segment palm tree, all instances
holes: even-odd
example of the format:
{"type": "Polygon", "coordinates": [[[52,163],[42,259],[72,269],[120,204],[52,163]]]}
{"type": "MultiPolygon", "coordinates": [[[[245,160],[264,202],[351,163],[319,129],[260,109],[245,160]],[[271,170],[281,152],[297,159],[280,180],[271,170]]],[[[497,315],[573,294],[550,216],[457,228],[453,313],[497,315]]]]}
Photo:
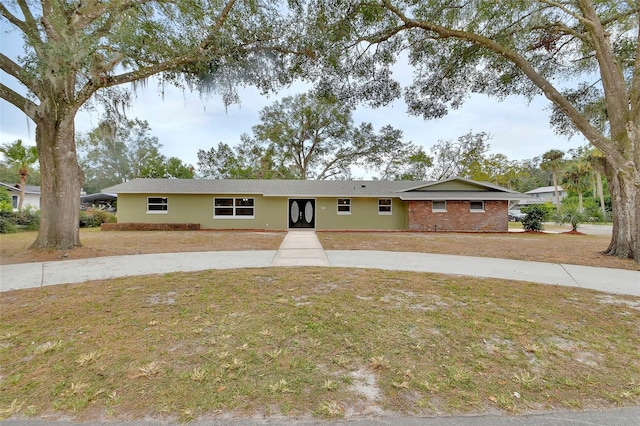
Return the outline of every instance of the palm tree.
{"type": "Polygon", "coordinates": [[[600,207],[604,215],[606,209],[605,207],[602,175],[604,168],[604,157],[601,151],[595,148],[591,148],[587,153],[586,161],[590,164],[595,175],[596,181],[596,190],[600,203],[600,207]]]}
{"type": "Polygon", "coordinates": [[[18,169],[18,173],[20,177],[20,184],[21,188],[18,206],[18,210],[21,210],[24,202],[26,184],[30,166],[37,161],[38,157],[37,147],[33,146],[29,147],[22,145],[22,140],[18,140],[13,143],[7,143],[0,146],[0,151],[6,158],[9,164],[17,165],[18,169]]]}
{"type": "Polygon", "coordinates": [[[564,172],[563,186],[567,191],[576,192],[579,198],[578,208],[582,210],[583,208],[583,193],[589,189],[591,183],[590,180],[591,169],[590,164],[580,161],[571,164],[564,172]]]}
{"type": "Polygon", "coordinates": [[[553,149],[543,154],[542,159],[541,166],[540,166],[542,170],[550,170],[552,173],[556,202],[556,207],[557,211],[560,211],[560,200],[558,188],[558,173],[562,166],[564,162],[563,158],[565,154],[563,151],[553,149]]]}

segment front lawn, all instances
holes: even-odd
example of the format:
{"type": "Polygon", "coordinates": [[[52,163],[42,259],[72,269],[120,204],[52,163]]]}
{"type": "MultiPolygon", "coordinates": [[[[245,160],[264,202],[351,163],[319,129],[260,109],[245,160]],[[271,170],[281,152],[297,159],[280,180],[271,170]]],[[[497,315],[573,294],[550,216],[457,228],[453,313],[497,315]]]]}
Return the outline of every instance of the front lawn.
{"type": "Polygon", "coordinates": [[[0,416],[21,415],[54,418],[125,420],[152,418],[169,421],[224,416],[272,416],[336,418],[387,411],[417,414],[481,413],[498,410],[515,415],[532,410],[602,408],[640,404],[640,299],[577,289],[509,281],[402,272],[312,268],[272,268],[266,269],[165,274],[0,293],[0,416]]]}

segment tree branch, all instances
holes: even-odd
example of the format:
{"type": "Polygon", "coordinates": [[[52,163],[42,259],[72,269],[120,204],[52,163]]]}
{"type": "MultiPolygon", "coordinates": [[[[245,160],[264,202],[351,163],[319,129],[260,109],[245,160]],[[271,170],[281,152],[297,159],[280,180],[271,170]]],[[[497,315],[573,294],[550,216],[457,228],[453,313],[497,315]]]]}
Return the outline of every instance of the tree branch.
{"type": "Polygon", "coordinates": [[[36,94],[37,81],[33,79],[29,79],[25,77],[23,73],[23,69],[11,59],[0,52],[0,68],[9,75],[13,77],[19,81],[29,90],[36,94]]]}
{"type": "MultiPolygon", "coordinates": [[[[605,152],[609,158],[621,165],[626,162],[620,153],[611,145],[610,140],[603,135],[595,128],[590,123],[549,81],[536,71],[530,63],[516,52],[485,36],[461,30],[455,30],[438,25],[431,22],[419,21],[409,18],[395,6],[391,5],[390,0],[383,0],[384,6],[397,17],[409,28],[416,28],[435,33],[442,38],[452,38],[464,40],[478,46],[489,50],[504,57],[511,62],[525,74],[535,86],[539,88],[547,98],[562,110],[587,139],[595,146],[605,152]]],[[[581,22],[593,23],[592,21],[585,19],[581,22]]],[[[554,4],[552,1],[547,4],[554,4]]]]}
{"type": "Polygon", "coordinates": [[[26,0],[17,0],[18,4],[25,18],[25,22],[27,26],[36,30],[37,30],[37,23],[30,10],[26,0]]]}
{"type": "Polygon", "coordinates": [[[229,0],[223,9],[214,26],[210,29],[208,37],[202,42],[201,47],[203,50],[207,50],[210,46],[214,40],[217,33],[224,24],[228,15],[235,4],[237,0],[229,0]]]}
{"type": "Polygon", "coordinates": [[[4,17],[12,24],[20,29],[24,32],[27,30],[26,23],[22,21],[16,17],[5,7],[4,3],[0,3],[0,14],[4,17]]]}
{"type": "Polygon", "coordinates": [[[36,115],[38,107],[35,103],[23,96],[19,94],[13,90],[2,83],[0,83],[0,97],[16,107],[23,112],[30,118],[35,122],[36,120],[36,115]]]}
{"type": "Polygon", "coordinates": [[[540,2],[547,5],[558,8],[580,22],[586,25],[593,25],[594,23],[588,19],[582,16],[577,14],[564,6],[564,5],[555,1],[545,0],[537,0],[540,2]]]}

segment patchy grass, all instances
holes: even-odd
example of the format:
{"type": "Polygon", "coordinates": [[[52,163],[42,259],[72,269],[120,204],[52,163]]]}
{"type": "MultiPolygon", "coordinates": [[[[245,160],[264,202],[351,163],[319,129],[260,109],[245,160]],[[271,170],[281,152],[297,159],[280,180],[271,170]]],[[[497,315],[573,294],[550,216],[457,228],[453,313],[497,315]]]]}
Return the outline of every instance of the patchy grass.
{"type": "Polygon", "coordinates": [[[115,231],[103,232],[98,228],[80,229],[80,239],[83,246],[69,251],[45,250],[29,250],[30,245],[36,240],[37,231],[21,232],[13,234],[0,234],[0,264],[5,264],[87,258],[107,256],[155,253],[238,250],[277,250],[286,234],[285,232],[216,231],[115,231]]]}
{"type": "MultiPolygon", "coordinates": [[[[322,231],[317,234],[325,250],[380,250],[421,252],[477,256],[606,267],[623,269],[640,270],[640,265],[631,260],[602,255],[602,251],[608,247],[610,235],[586,235],[507,233],[502,234],[379,232],[330,232],[322,231]]],[[[238,250],[277,250],[284,238],[285,232],[215,231],[189,231],[185,232],[139,231],[102,232],[98,229],[81,229],[82,247],[66,252],[27,249],[36,238],[36,232],[24,232],[13,234],[0,234],[0,264],[4,264],[121,255],[170,252],[238,250]]],[[[563,230],[564,228],[553,225],[547,226],[556,230],[563,230]]],[[[520,223],[509,224],[522,227],[520,223]]]]}
{"type": "Polygon", "coordinates": [[[316,233],[325,250],[380,250],[406,252],[418,252],[486,257],[604,267],[634,270],[640,270],[640,264],[628,259],[624,259],[601,254],[609,245],[611,237],[607,235],[578,235],[535,233],[513,233],[491,234],[461,233],[420,233],[398,232],[323,232],[316,233]]]}
{"type": "Polygon", "coordinates": [[[219,414],[335,418],[390,411],[415,414],[478,413],[496,410],[518,414],[529,410],[601,408],[640,404],[640,298],[607,295],[592,291],[518,282],[402,272],[312,268],[266,269],[167,274],[0,293],[0,416],[73,416],[74,420],[152,418],[185,421],[219,414]]]}

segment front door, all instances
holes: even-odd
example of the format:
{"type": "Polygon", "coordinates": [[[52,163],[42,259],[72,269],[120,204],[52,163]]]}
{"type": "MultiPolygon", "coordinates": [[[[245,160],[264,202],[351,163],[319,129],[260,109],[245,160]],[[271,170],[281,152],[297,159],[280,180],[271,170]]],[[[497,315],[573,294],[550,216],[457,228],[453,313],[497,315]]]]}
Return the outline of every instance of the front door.
{"type": "Polygon", "coordinates": [[[315,228],[315,199],[289,199],[289,228],[315,228]]]}

